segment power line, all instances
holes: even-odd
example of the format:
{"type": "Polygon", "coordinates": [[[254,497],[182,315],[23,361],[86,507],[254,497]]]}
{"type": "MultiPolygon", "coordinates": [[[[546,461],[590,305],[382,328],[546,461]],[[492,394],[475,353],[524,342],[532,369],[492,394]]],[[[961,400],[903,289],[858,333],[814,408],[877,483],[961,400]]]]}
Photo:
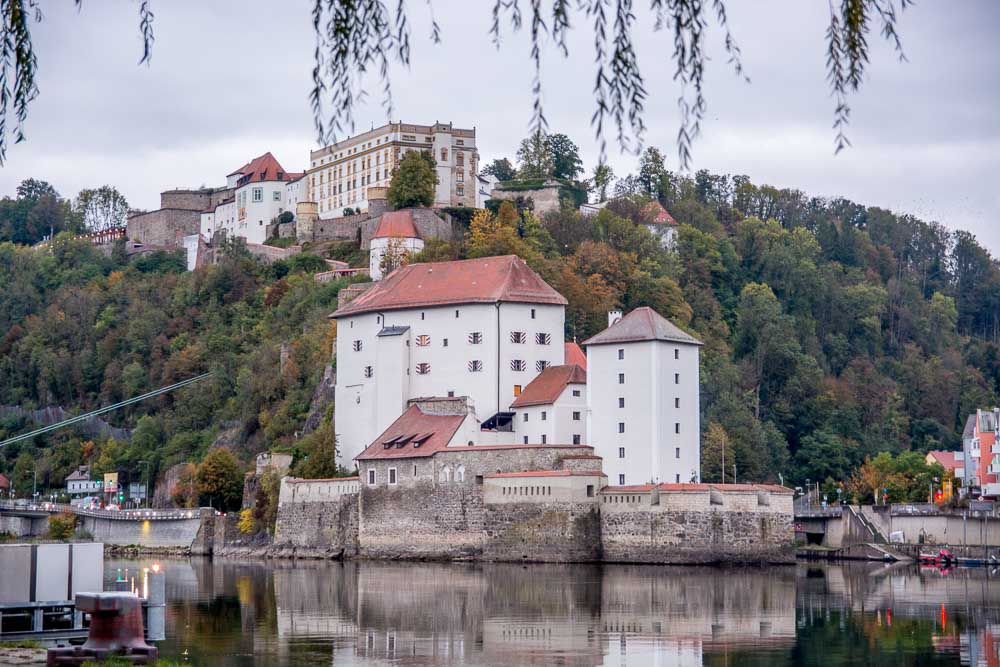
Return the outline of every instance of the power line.
{"type": "Polygon", "coordinates": [[[0,447],[27,439],[74,424],[88,420],[93,417],[133,404],[200,381],[212,375],[211,371],[168,386],[163,387],[109,406],[103,407],[85,414],[73,417],[0,442],[0,447]]]}

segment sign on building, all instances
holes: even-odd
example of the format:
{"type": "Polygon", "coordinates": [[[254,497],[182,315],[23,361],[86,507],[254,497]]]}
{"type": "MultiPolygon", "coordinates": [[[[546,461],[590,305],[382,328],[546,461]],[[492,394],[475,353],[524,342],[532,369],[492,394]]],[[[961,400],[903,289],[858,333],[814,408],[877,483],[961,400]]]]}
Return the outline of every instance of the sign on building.
{"type": "Polygon", "coordinates": [[[104,473],[104,491],[108,493],[116,493],[118,490],[118,472],[104,473]]]}

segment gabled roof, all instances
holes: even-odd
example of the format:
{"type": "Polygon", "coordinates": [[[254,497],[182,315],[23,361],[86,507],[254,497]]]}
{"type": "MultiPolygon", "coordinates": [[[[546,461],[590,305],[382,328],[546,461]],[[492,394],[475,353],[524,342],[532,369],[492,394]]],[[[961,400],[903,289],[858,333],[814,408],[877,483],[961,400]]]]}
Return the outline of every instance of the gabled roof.
{"type": "Polygon", "coordinates": [[[546,283],[517,256],[509,255],[448,262],[411,264],[396,270],[362,294],[332,314],[334,318],[369,312],[460,304],[508,302],[565,305],[567,300],[546,283]]]}
{"type": "Polygon", "coordinates": [[[641,307],[633,310],[608,328],[583,342],[584,346],[592,345],[633,342],[658,340],[685,344],[702,345],[701,341],[686,333],[649,307],[641,307]]]}
{"type": "Polygon", "coordinates": [[[464,420],[466,415],[432,415],[424,413],[417,405],[411,405],[354,460],[362,460],[404,458],[430,456],[446,447],[464,420]]]}
{"type": "Polygon", "coordinates": [[[964,468],[964,459],[963,452],[957,452],[936,450],[928,452],[928,456],[932,457],[937,462],[943,466],[947,470],[954,470],[958,468],[964,468]]]}
{"type": "Polygon", "coordinates": [[[81,466],[75,470],[65,478],[65,482],[74,481],[90,481],[89,468],[85,466],[81,466]]]}
{"type": "Polygon", "coordinates": [[[255,158],[238,169],[226,175],[230,176],[241,174],[238,184],[239,187],[252,182],[277,181],[290,181],[294,180],[301,175],[288,173],[284,169],[271,153],[268,152],[255,158]]]}
{"type": "Polygon", "coordinates": [[[511,404],[511,408],[517,408],[535,405],[553,404],[563,392],[568,384],[585,384],[587,379],[585,371],[579,366],[574,364],[547,367],[527,385],[511,404]]]}
{"type": "Polygon", "coordinates": [[[645,211],[651,218],[651,224],[674,226],[678,226],[677,222],[658,201],[652,201],[646,206],[645,211]]]}
{"type": "Polygon", "coordinates": [[[420,238],[413,220],[412,210],[408,209],[383,213],[380,217],[377,227],[372,238],[420,238]]]}
{"type": "Polygon", "coordinates": [[[579,365],[583,370],[587,371],[587,358],[581,347],[575,342],[564,342],[564,363],[568,365],[579,365]]]}

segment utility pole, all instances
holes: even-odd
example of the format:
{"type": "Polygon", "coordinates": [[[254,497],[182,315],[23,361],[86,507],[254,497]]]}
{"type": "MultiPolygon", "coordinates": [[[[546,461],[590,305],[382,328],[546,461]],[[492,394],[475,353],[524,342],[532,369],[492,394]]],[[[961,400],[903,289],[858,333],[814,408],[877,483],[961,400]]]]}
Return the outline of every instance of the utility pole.
{"type": "Polygon", "coordinates": [[[147,510],[149,507],[149,500],[148,496],[149,484],[149,461],[143,460],[137,462],[145,465],[146,471],[145,479],[144,484],[144,505],[147,510]]]}
{"type": "Polygon", "coordinates": [[[737,467],[735,463],[733,465],[734,472],[733,475],[734,476],[733,483],[736,484],[737,482],[737,467]]]}
{"type": "Polygon", "coordinates": [[[725,451],[726,439],[723,435],[722,444],[722,455],[721,460],[722,458],[721,475],[721,483],[725,484],[725,451]]]}

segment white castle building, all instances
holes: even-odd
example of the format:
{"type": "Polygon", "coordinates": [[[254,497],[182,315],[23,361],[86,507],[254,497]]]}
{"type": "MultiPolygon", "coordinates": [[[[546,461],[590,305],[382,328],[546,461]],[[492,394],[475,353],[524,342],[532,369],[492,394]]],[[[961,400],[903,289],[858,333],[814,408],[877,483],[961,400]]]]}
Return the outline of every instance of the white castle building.
{"type": "Polygon", "coordinates": [[[476,145],[476,130],[455,128],[449,123],[422,124],[390,123],[311,152],[309,168],[307,172],[309,200],[317,203],[320,219],[340,217],[346,207],[362,213],[368,211],[369,188],[387,188],[403,153],[413,150],[429,151],[434,157],[438,178],[433,207],[476,206],[478,185],[477,170],[479,156],[476,145]]]}
{"type": "Polygon", "coordinates": [[[370,257],[369,274],[372,280],[381,280],[383,273],[382,269],[383,259],[387,253],[393,253],[398,260],[423,250],[424,244],[414,223],[411,210],[384,212],[378,220],[378,224],[369,244],[370,257]]]}
{"type": "Polygon", "coordinates": [[[290,211],[294,214],[296,205],[302,195],[304,172],[288,173],[269,151],[254,159],[227,175],[227,188],[232,191],[232,196],[201,213],[200,232],[203,239],[210,240],[218,233],[225,234],[228,238],[241,237],[249,243],[262,244],[267,238],[268,225],[283,212],[290,211]]]}
{"type": "Polygon", "coordinates": [[[585,342],[586,357],[575,343],[563,343],[566,300],[515,255],[407,266],[391,273],[330,315],[337,320],[335,418],[339,462],[349,468],[358,455],[393,433],[391,447],[404,440],[418,447],[435,433],[402,433],[423,414],[416,404],[437,400],[464,404],[461,437],[450,434],[442,448],[509,445],[590,445],[603,460],[610,481],[619,485],[697,481],[700,469],[698,356],[701,343],[647,307],[635,310],[585,342]]]}

